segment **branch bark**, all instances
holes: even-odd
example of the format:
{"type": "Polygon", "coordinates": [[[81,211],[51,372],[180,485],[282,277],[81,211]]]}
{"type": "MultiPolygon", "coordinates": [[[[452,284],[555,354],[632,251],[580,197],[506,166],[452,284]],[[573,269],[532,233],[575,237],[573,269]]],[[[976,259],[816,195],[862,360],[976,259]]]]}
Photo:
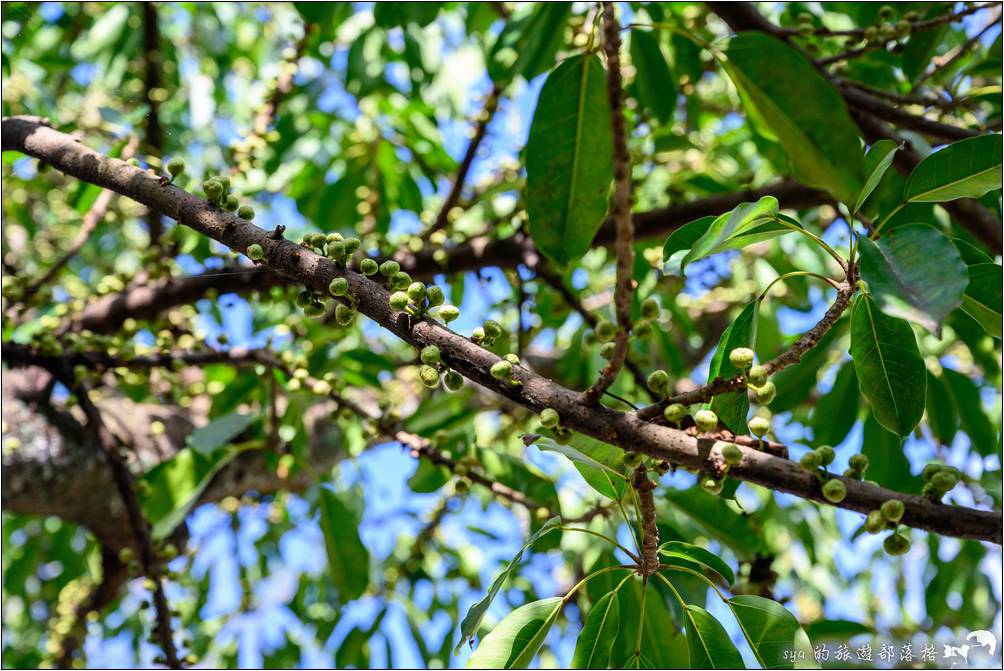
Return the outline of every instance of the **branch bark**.
{"type": "MultiPolygon", "coordinates": [[[[171,185],[163,185],[156,177],[116,159],[110,159],[80,144],[72,137],[48,127],[33,118],[11,117],[2,121],[2,149],[17,150],[45,161],[60,171],[117,192],[164,213],[200,233],[243,253],[253,243],[263,248],[267,265],[278,273],[313,290],[324,293],[334,277],[345,277],[357,309],[394,335],[416,347],[438,345],[445,364],[480,385],[536,412],[551,407],[559,413],[565,426],[608,443],[684,467],[706,469],[709,456],[698,449],[696,438],[684,432],[645,421],[633,413],[619,412],[604,406],[583,405],[579,394],[516,365],[513,369],[514,382],[493,378],[489,369],[501,358],[429,318],[413,318],[389,308],[389,293],[383,286],[287,240],[273,240],[267,232],[171,185]]],[[[892,497],[904,501],[906,511],[901,523],[945,535],[1002,543],[1002,519],[1000,511],[982,510],[938,503],[854,480],[844,479],[848,496],[836,506],[867,514],[892,497]]],[[[733,477],[826,504],[817,478],[792,461],[742,446],[743,461],[729,470],[733,477]]],[[[710,458],[722,459],[717,447],[711,450],[710,458]]]]}

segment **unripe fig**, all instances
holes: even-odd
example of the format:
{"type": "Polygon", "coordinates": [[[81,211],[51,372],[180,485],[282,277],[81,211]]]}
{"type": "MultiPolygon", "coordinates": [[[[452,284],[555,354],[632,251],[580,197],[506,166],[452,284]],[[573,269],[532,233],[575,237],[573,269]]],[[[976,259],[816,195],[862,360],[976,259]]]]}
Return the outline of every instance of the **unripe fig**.
{"type": "Polygon", "coordinates": [[[540,423],[544,428],[551,429],[557,427],[560,422],[559,414],[553,408],[546,408],[540,412],[540,423]]]}
{"type": "Polygon", "coordinates": [[[664,410],[664,416],[667,421],[674,422],[679,422],[687,415],[687,408],[683,405],[679,403],[674,403],[667,406],[664,410]]]}
{"type": "Polygon", "coordinates": [[[335,311],[335,320],[337,324],[344,327],[349,325],[354,321],[355,315],[355,311],[350,306],[343,304],[337,304],[335,311]]]}
{"type": "Polygon", "coordinates": [[[214,179],[209,179],[203,182],[203,190],[205,194],[210,201],[216,201],[223,195],[223,188],[221,184],[214,179]]]}
{"type": "Polygon", "coordinates": [[[768,377],[766,369],[764,366],[758,364],[751,367],[746,377],[748,384],[754,387],[762,387],[768,381],[768,377]]]}
{"type": "Polygon", "coordinates": [[[265,257],[264,251],[261,245],[256,243],[253,243],[247,247],[247,256],[253,261],[263,261],[265,257]]]}
{"type": "Polygon", "coordinates": [[[483,327],[475,327],[472,331],[471,340],[476,343],[480,343],[484,340],[486,335],[483,327]]]}
{"type": "Polygon", "coordinates": [[[905,512],[905,506],[903,502],[897,499],[890,499],[882,503],[880,511],[884,519],[897,524],[902,518],[905,512]]]}
{"type": "Polygon", "coordinates": [[[942,493],[946,493],[955,487],[959,483],[959,478],[953,473],[946,470],[942,470],[931,477],[930,483],[935,491],[942,493]]]}
{"type": "Polygon", "coordinates": [[[327,242],[325,246],[325,252],[328,257],[334,260],[339,261],[345,257],[345,243],[342,241],[333,241],[327,242]]]}
{"type": "Polygon", "coordinates": [[[233,212],[237,210],[239,206],[239,200],[236,195],[230,194],[225,197],[223,201],[223,208],[228,211],[233,212]]]}
{"type": "Polygon", "coordinates": [[[819,456],[821,465],[825,467],[831,464],[835,458],[835,451],[831,446],[827,445],[816,447],[815,451],[819,456]]]}
{"type": "Polygon", "coordinates": [[[859,474],[859,478],[863,476],[868,467],[869,463],[868,457],[863,454],[854,454],[849,459],[849,465],[850,469],[859,474]]]}
{"type": "Polygon", "coordinates": [[[133,560],[135,556],[131,548],[125,547],[120,550],[118,554],[119,561],[124,564],[126,564],[133,560]]]}
{"type": "Polygon", "coordinates": [[[171,175],[172,179],[183,173],[185,169],[185,161],[180,157],[175,156],[167,163],[167,172],[171,175]]]}
{"type": "Polygon", "coordinates": [[[700,482],[702,489],[708,493],[716,496],[720,494],[723,488],[724,483],[724,479],[719,480],[709,475],[702,477],[700,482]]]}
{"type": "Polygon", "coordinates": [[[440,307],[437,315],[447,324],[453,321],[459,317],[460,313],[458,308],[449,304],[447,304],[440,307]]]}
{"type": "Polygon", "coordinates": [[[403,272],[396,273],[388,279],[388,288],[392,290],[406,290],[411,285],[412,281],[410,274],[403,272]]]}
{"type": "Polygon", "coordinates": [[[755,357],[755,353],[751,348],[741,347],[732,350],[729,354],[729,361],[734,367],[742,371],[747,370],[752,364],[755,357]]]}
{"type": "Polygon", "coordinates": [[[500,323],[492,319],[484,320],[483,326],[487,336],[492,341],[494,341],[503,335],[503,329],[500,323]]]}
{"type": "Polygon", "coordinates": [[[846,496],[846,485],[840,480],[835,478],[827,481],[823,486],[822,491],[824,498],[825,498],[832,503],[840,503],[846,496]]]}
{"type": "Polygon", "coordinates": [[[608,360],[612,359],[614,351],[616,347],[615,343],[611,342],[607,342],[602,345],[600,349],[600,355],[603,359],[608,360]]]}
{"type": "Polygon", "coordinates": [[[878,14],[880,18],[884,19],[888,19],[893,15],[894,11],[892,7],[888,5],[884,5],[879,8],[878,14]]]}
{"type": "Polygon", "coordinates": [[[346,278],[340,277],[336,277],[329,283],[329,292],[334,296],[339,297],[347,295],[349,288],[349,284],[346,278]]]}
{"type": "Polygon", "coordinates": [[[390,278],[400,271],[400,265],[396,261],[388,260],[382,263],[379,268],[379,272],[384,276],[390,278]]]}
{"type": "Polygon", "coordinates": [[[491,366],[490,373],[495,379],[506,380],[510,378],[512,374],[512,364],[504,359],[497,362],[491,366]]]}
{"type": "Polygon", "coordinates": [[[247,205],[239,207],[237,211],[237,216],[242,219],[248,221],[253,220],[255,215],[254,211],[252,207],[247,205]]]}
{"type": "Polygon", "coordinates": [[[661,310],[658,301],[654,298],[651,297],[644,300],[641,304],[640,311],[642,318],[649,320],[656,320],[659,318],[661,310]]]}
{"type": "Polygon", "coordinates": [[[770,420],[766,419],[767,418],[757,416],[750,419],[748,423],[748,427],[751,434],[761,439],[770,429],[770,420]]]}
{"type": "Polygon", "coordinates": [[[776,388],[773,382],[768,381],[759,387],[754,387],[755,396],[758,403],[765,405],[769,405],[774,400],[776,393],[776,388]]]}
{"type": "Polygon", "coordinates": [[[715,430],[718,424],[718,417],[715,412],[707,409],[703,409],[694,414],[695,423],[700,431],[705,433],[715,430]]]}
{"type": "Polygon", "coordinates": [[[379,266],[376,261],[370,258],[365,258],[361,260],[359,267],[361,273],[365,276],[371,276],[375,274],[379,271],[379,266]]]}
{"type": "Polygon", "coordinates": [[[434,345],[428,345],[421,350],[420,355],[420,360],[425,364],[433,365],[434,364],[438,364],[441,360],[441,354],[439,348],[434,345]]]}
{"type": "Polygon", "coordinates": [[[361,241],[359,238],[351,237],[344,240],[345,251],[346,255],[351,255],[358,251],[361,247],[361,241]]]}
{"type": "Polygon", "coordinates": [[[603,342],[609,342],[616,336],[617,330],[617,326],[611,322],[605,319],[601,319],[597,324],[595,328],[595,334],[598,341],[603,342]]]}
{"type": "Polygon", "coordinates": [[[228,193],[230,189],[230,182],[229,178],[225,175],[219,175],[213,178],[220,183],[224,194],[228,193]]]}
{"type": "Polygon", "coordinates": [[[933,462],[926,465],[925,466],[922,472],[922,476],[925,481],[930,481],[935,474],[941,472],[945,467],[941,463],[933,462]]]}
{"type": "Polygon", "coordinates": [[[295,301],[297,307],[303,308],[310,303],[313,302],[313,296],[311,292],[305,290],[301,290],[296,296],[295,301]]]}
{"type": "Polygon", "coordinates": [[[436,307],[442,305],[445,300],[445,296],[443,290],[437,286],[433,285],[426,288],[426,297],[430,307],[436,307]]]}
{"type": "Polygon", "coordinates": [[[332,232],[325,235],[324,238],[326,242],[339,241],[344,241],[343,237],[340,233],[336,232],[332,232]]]}
{"type": "Polygon", "coordinates": [[[514,353],[506,353],[503,358],[508,361],[514,365],[519,365],[520,361],[519,357],[514,353]]]}
{"type": "Polygon", "coordinates": [[[664,393],[668,390],[669,382],[669,378],[667,372],[663,370],[655,370],[647,377],[647,385],[650,391],[664,393]]]}
{"type": "Polygon", "coordinates": [[[411,283],[408,287],[406,292],[411,300],[417,304],[425,300],[427,293],[426,286],[424,283],[416,281],[411,283]]]}
{"type": "Polygon", "coordinates": [[[557,427],[553,430],[555,442],[562,445],[568,445],[571,441],[574,433],[570,430],[562,427],[557,427]]]}
{"type": "Polygon", "coordinates": [[[721,447],[721,452],[723,459],[730,467],[738,464],[743,460],[743,453],[741,449],[733,443],[726,443],[721,447]]]}
{"type": "Polygon", "coordinates": [[[887,521],[881,510],[872,510],[867,516],[864,525],[865,531],[871,534],[876,534],[885,529],[887,525],[887,521]]]}
{"type": "Polygon", "coordinates": [[[640,338],[646,338],[653,333],[653,328],[650,321],[644,320],[640,320],[633,326],[633,331],[634,335],[640,338]]]}
{"type": "Polygon", "coordinates": [[[429,388],[435,388],[439,383],[439,373],[437,369],[430,365],[422,365],[419,371],[419,376],[422,383],[429,388]]]}
{"type": "Polygon", "coordinates": [[[910,550],[911,543],[908,537],[898,533],[893,533],[885,539],[883,546],[886,552],[893,556],[899,556],[905,554],[910,550]]]}
{"type": "Polygon", "coordinates": [[[404,292],[398,291],[393,293],[392,293],[389,299],[389,304],[392,309],[398,311],[404,310],[408,306],[409,300],[408,295],[404,292]]]}
{"type": "Polygon", "coordinates": [[[451,392],[459,391],[463,386],[463,378],[461,374],[452,370],[448,370],[445,374],[443,380],[445,388],[451,392]]]}
{"type": "Polygon", "coordinates": [[[820,466],[820,459],[819,454],[813,451],[811,451],[802,456],[799,463],[802,469],[812,472],[817,470],[820,466]]]}
{"type": "Polygon", "coordinates": [[[325,308],[323,304],[319,302],[312,302],[303,307],[305,315],[309,317],[318,317],[324,314],[325,308]]]}
{"type": "Polygon", "coordinates": [[[634,469],[643,463],[643,454],[636,452],[630,451],[625,453],[623,460],[623,466],[628,469],[634,469]]]}

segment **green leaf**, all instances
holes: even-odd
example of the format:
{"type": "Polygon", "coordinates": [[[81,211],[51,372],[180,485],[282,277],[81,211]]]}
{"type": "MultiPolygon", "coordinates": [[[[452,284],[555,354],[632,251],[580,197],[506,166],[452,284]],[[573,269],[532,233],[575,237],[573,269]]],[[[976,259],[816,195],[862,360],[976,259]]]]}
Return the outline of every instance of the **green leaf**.
{"type": "Polygon", "coordinates": [[[492,80],[501,83],[508,82],[520,75],[529,81],[552,67],[556,53],[563,43],[564,30],[572,9],[571,3],[557,2],[537,4],[529,14],[508,21],[494,44],[488,57],[487,70],[492,80]]]}
{"type": "Polygon", "coordinates": [[[915,321],[940,337],[941,325],[945,317],[962,303],[963,294],[969,281],[966,266],[957,249],[947,237],[932,227],[920,224],[911,224],[891,229],[876,243],[863,236],[860,240],[860,264],[861,276],[868,284],[869,291],[881,300],[883,312],[915,321]]]}
{"type": "Polygon", "coordinates": [[[972,265],[982,263],[989,263],[993,261],[992,257],[981,249],[973,244],[962,239],[953,237],[951,241],[957,248],[964,262],[968,265],[972,265]]]}
{"type": "Polygon", "coordinates": [[[462,636],[455,649],[457,654],[466,641],[472,640],[481,622],[491,603],[514,568],[519,564],[526,549],[532,545],[540,538],[560,526],[560,519],[556,517],[549,520],[529,538],[502,572],[495,578],[486,595],[469,609],[461,624],[461,632],[462,636]]]}
{"type": "Polygon", "coordinates": [[[643,605],[642,600],[643,587],[640,580],[631,580],[617,593],[620,604],[620,630],[611,653],[611,667],[616,668],[626,668],[668,669],[681,666],[686,654],[686,640],[674,622],[666,603],[657,587],[660,582],[652,581],[644,588],[647,592],[643,605]],[[640,657],[635,655],[640,640],[640,657]],[[640,617],[644,609],[644,621],[640,617]]]}
{"type": "Polygon", "coordinates": [[[710,613],[698,606],[688,605],[685,609],[685,624],[689,653],[690,669],[734,669],[745,668],[741,655],[724,628],[710,613]]]}
{"type": "Polygon", "coordinates": [[[751,31],[741,33],[731,40],[726,52],[727,59],[726,70],[740,92],[747,111],[759,125],[769,130],[790,155],[794,176],[801,182],[830,192],[846,203],[855,202],[864,182],[858,129],[850,117],[843,97],[823,78],[812,64],[797,50],[781,41],[764,33],[751,31]]]}
{"type": "Polygon", "coordinates": [[[579,635],[570,665],[574,669],[606,669],[609,665],[611,649],[619,631],[619,602],[616,592],[612,591],[604,595],[591,609],[579,635]]]}
{"type": "Polygon", "coordinates": [[[969,436],[972,447],[976,452],[985,456],[993,454],[998,451],[1000,440],[999,432],[984,411],[979,387],[967,376],[950,368],[944,368],[942,374],[950,388],[960,417],[962,430],[969,436]]]}
{"type": "MultiPolygon", "coordinates": [[[[664,243],[663,254],[663,264],[670,266],[673,255],[680,251],[690,250],[697,241],[704,235],[716,218],[715,216],[705,216],[682,226],[671,233],[664,243]]],[[[675,274],[681,274],[680,260],[671,266],[675,269],[666,271],[675,274]]]]}
{"type": "Polygon", "coordinates": [[[549,438],[542,438],[535,443],[541,450],[559,453],[568,458],[590,486],[602,495],[619,501],[624,495],[627,488],[627,482],[621,468],[624,453],[619,449],[581,434],[575,434],[570,444],[562,445],[549,438]]]}
{"type": "Polygon", "coordinates": [[[598,57],[581,55],[567,59],[550,74],[542,89],[533,118],[526,147],[526,194],[529,234],[538,248],[561,265],[583,256],[589,247],[606,214],[608,194],[612,180],[610,110],[606,96],[604,70],[598,57]]]}
{"type": "Polygon", "coordinates": [[[1002,266],[992,263],[979,263],[968,266],[968,273],[969,281],[962,299],[962,309],[980,324],[989,335],[999,340],[1002,339],[1002,284],[1002,266]]]}
{"type": "Polygon", "coordinates": [[[891,165],[898,147],[896,143],[891,140],[884,139],[876,142],[870,147],[864,158],[864,172],[867,176],[865,183],[855,202],[852,213],[857,213],[871,194],[882,180],[886,172],[891,165]]]}
{"type": "Polygon", "coordinates": [[[672,564],[672,559],[682,559],[688,562],[697,564],[701,567],[717,575],[725,582],[726,586],[731,587],[735,581],[734,573],[727,563],[718,556],[701,547],[680,541],[669,541],[659,546],[659,553],[670,560],[663,563],[672,564]]]}
{"type": "MultiPolygon", "coordinates": [[[[731,364],[728,354],[737,347],[752,347],[755,340],[755,327],[757,319],[758,301],[752,301],[740,313],[729,327],[723,332],[716,350],[710,362],[708,378],[709,383],[718,377],[729,378],[741,372],[731,364]]],[[[741,435],[746,433],[746,418],[749,408],[748,392],[743,389],[738,391],[717,395],[712,401],[710,406],[724,423],[735,433],[741,435]]]]}
{"type": "Polygon", "coordinates": [[[936,376],[928,370],[927,381],[926,416],[932,435],[941,445],[950,445],[957,432],[959,420],[951,390],[943,376],[936,376]]]}
{"type": "Polygon", "coordinates": [[[861,452],[870,459],[866,477],[882,486],[894,488],[899,491],[914,492],[921,488],[917,479],[910,475],[910,463],[904,452],[902,439],[881,426],[873,414],[869,414],[863,425],[862,445],[861,452]]]}
{"type": "Polygon", "coordinates": [[[503,619],[483,640],[468,660],[467,668],[496,669],[526,669],[535,657],[562,608],[564,601],[562,597],[553,597],[532,602],[519,607],[503,619]]]}
{"type": "Polygon", "coordinates": [[[923,415],[926,392],[926,369],[912,329],[907,322],[884,314],[871,296],[861,295],[856,298],[852,307],[850,349],[861,391],[870,403],[874,414],[880,425],[903,438],[914,429],[923,415]]]}
{"type": "MultiPolygon", "coordinates": [[[[773,224],[768,236],[773,238],[774,227],[780,230],[780,235],[788,230],[775,222],[778,212],[778,200],[772,196],[765,196],[755,203],[744,203],[714,219],[705,232],[693,245],[681,263],[681,270],[694,261],[731,248],[729,244],[733,239],[765,224],[773,224]]],[[[742,244],[750,244],[750,240],[745,240],[742,244]]]]}
{"type": "Polygon", "coordinates": [[[207,455],[225,445],[249,427],[257,419],[257,415],[251,414],[230,413],[214,420],[205,426],[195,430],[187,437],[186,442],[189,447],[200,454],[207,455]]]}
{"type": "Polygon", "coordinates": [[[1000,135],[992,134],[960,140],[928,156],[915,167],[909,176],[905,185],[904,202],[944,202],[966,197],[978,198],[991,191],[1001,188],[1002,176],[1002,144],[1000,135]]]}
{"type": "Polygon", "coordinates": [[[450,480],[452,474],[450,470],[444,466],[437,465],[428,459],[420,459],[415,472],[408,480],[409,487],[415,492],[422,493],[428,493],[436,491],[450,480]]]}
{"type": "Polygon", "coordinates": [[[649,111],[663,125],[669,124],[672,120],[676,105],[677,93],[676,84],[659,43],[658,34],[654,31],[643,29],[632,29],[630,48],[631,61],[636,71],[634,86],[640,106],[649,111]]]}
{"type": "Polygon", "coordinates": [[[322,485],[319,489],[320,524],[324,537],[330,577],[337,591],[342,604],[359,597],[366,591],[369,581],[369,551],[361,541],[358,531],[358,520],[353,512],[336,493],[322,485]]]}
{"type": "Polygon", "coordinates": [[[709,535],[730,548],[741,559],[749,559],[764,547],[762,534],[753,527],[749,517],[736,511],[729,503],[719,497],[704,492],[699,486],[684,490],[669,489],[663,495],[663,500],[698,523],[709,535]]]}
{"type": "Polygon", "coordinates": [[[761,667],[767,669],[818,668],[810,641],[796,618],[780,604],[775,601],[754,595],[742,595],[729,598],[729,604],[761,667]]]}
{"type": "Polygon", "coordinates": [[[844,440],[857,420],[859,404],[859,395],[857,381],[853,361],[847,361],[839,369],[829,392],[820,398],[812,413],[810,424],[813,430],[813,446],[827,445],[836,446],[844,440]]]}

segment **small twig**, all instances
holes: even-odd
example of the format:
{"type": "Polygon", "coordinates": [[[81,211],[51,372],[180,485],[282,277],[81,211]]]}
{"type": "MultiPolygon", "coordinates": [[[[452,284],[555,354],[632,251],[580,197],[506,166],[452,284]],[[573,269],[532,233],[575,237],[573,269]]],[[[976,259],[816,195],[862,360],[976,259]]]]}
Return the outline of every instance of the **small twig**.
{"type": "Polygon", "coordinates": [[[964,43],[940,57],[932,58],[932,66],[919,76],[913,84],[913,89],[917,88],[939,72],[948,68],[955,62],[979,44],[985,33],[994,27],[1000,25],[1001,12],[999,11],[987,21],[986,25],[964,43]]]}
{"type": "Polygon", "coordinates": [[[618,326],[611,358],[601,371],[599,379],[582,394],[583,402],[588,405],[597,403],[605,391],[613,384],[627,357],[631,327],[631,306],[633,293],[634,231],[632,220],[631,168],[630,155],[627,145],[625,118],[623,112],[623,92],[620,65],[620,25],[614,14],[613,2],[603,2],[604,49],[607,59],[607,92],[611,111],[614,193],[611,199],[610,214],[615,223],[616,233],[615,249],[616,253],[615,310],[618,326]]]}

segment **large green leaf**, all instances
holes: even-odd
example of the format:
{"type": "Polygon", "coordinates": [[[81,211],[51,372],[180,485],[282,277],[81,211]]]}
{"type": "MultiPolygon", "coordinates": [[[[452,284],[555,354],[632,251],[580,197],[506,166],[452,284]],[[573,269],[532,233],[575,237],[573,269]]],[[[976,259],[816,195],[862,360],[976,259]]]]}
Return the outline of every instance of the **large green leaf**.
{"type": "Polygon", "coordinates": [[[555,2],[536,5],[528,14],[508,21],[494,44],[488,57],[487,67],[489,75],[494,82],[507,83],[518,75],[530,80],[551,68],[556,53],[563,43],[563,33],[572,8],[571,3],[555,2]]]}
{"type": "Polygon", "coordinates": [[[863,237],[860,241],[860,267],[862,278],[867,281],[870,292],[881,300],[883,312],[913,320],[934,333],[940,335],[941,323],[948,314],[962,303],[963,293],[969,283],[967,268],[956,247],[947,237],[932,227],[919,224],[910,224],[892,229],[876,242],[863,237]]]}
{"type": "Polygon", "coordinates": [[[992,134],[960,140],[928,156],[915,167],[907,179],[903,201],[908,202],[943,202],[965,197],[978,198],[991,191],[1001,188],[1002,176],[1002,141],[1000,135],[992,134]]]}
{"type": "Polygon", "coordinates": [[[867,177],[855,203],[852,212],[857,213],[884,177],[886,172],[891,165],[897,149],[896,143],[891,140],[884,139],[878,141],[871,146],[864,158],[864,172],[867,177]]]}
{"type": "Polygon", "coordinates": [[[611,668],[638,668],[659,669],[678,668],[682,666],[686,649],[686,639],[674,624],[672,616],[658,588],[659,581],[651,581],[643,589],[641,580],[631,580],[618,594],[620,605],[620,630],[611,653],[611,668]],[[642,589],[646,591],[643,607],[642,600],[642,589]],[[640,641],[640,656],[636,653],[640,641]],[[640,617],[644,609],[644,620],[640,617]]]}
{"type": "Polygon", "coordinates": [[[838,371],[831,390],[820,398],[812,412],[810,424],[813,430],[813,445],[837,445],[844,440],[856,421],[860,398],[853,362],[849,361],[843,364],[838,371]]]}
{"type": "Polygon", "coordinates": [[[874,415],[881,425],[901,437],[908,435],[918,424],[924,412],[926,389],[926,369],[912,329],[906,321],[886,315],[880,310],[875,300],[866,294],[856,297],[852,308],[850,351],[861,390],[871,405],[874,415]]]}
{"type": "Polygon", "coordinates": [[[733,571],[725,561],[713,553],[701,547],[680,541],[669,541],[659,546],[659,554],[666,558],[662,562],[673,566],[676,559],[683,559],[689,564],[697,564],[701,570],[699,572],[709,571],[720,577],[727,587],[731,587],[735,581],[735,576],[733,571]]]}
{"type": "Polygon", "coordinates": [[[741,246],[783,234],[789,230],[776,222],[778,211],[778,200],[772,196],[765,196],[755,203],[744,203],[712,220],[706,231],[693,244],[688,253],[681,262],[681,270],[685,269],[686,265],[701,258],[735,247],[737,238],[741,246]],[[751,239],[748,234],[755,230],[759,233],[751,239]]]}
{"type": "Polygon", "coordinates": [[[190,434],[186,440],[188,447],[201,454],[208,455],[228,443],[251,425],[257,419],[257,415],[252,414],[230,413],[214,420],[205,426],[197,429],[190,434]]]}
{"type": "Polygon", "coordinates": [[[560,526],[560,519],[555,517],[550,519],[535,533],[530,537],[502,572],[495,578],[486,595],[469,609],[461,624],[461,638],[456,647],[455,652],[459,652],[464,643],[472,640],[493,600],[512,571],[519,564],[526,549],[532,545],[540,538],[560,526]]]}
{"type": "Polygon", "coordinates": [[[969,436],[973,449],[981,455],[990,455],[996,453],[1000,442],[1000,434],[983,409],[983,404],[979,388],[969,377],[955,370],[948,368],[944,368],[942,373],[945,380],[950,388],[961,423],[962,430],[969,436]]]}
{"type": "Polygon", "coordinates": [[[845,203],[855,203],[864,182],[858,131],[849,115],[844,99],[799,51],[764,32],[742,32],[732,39],[726,52],[727,60],[726,69],[741,94],[745,106],[752,117],[773,134],[789,154],[795,176],[803,183],[829,191],[845,203]]]}
{"type": "Polygon", "coordinates": [[[695,486],[685,490],[667,489],[661,499],[689,517],[703,528],[709,535],[727,546],[741,559],[749,559],[763,549],[763,536],[752,525],[749,517],[736,511],[731,505],[721,498],[704,492],[700,487],[695,486]]]}
{"type": "Polygon", "coordinates": [[[745,668],[741,655],[721,623],[700,606],[688,605],[685,609],[685,624],[689,653],[690,669],[732,669],[745,668]]]}
{"type": "Polygon", "coordinates": [[[962,299],[962,309],[979,323],[991,337],[1002,339],[1002,281],[1002,267],[994,263],[979,263],[968,266],[968,284],[962,299]]]}
{"type": "Polygon", "coordinates": [[[606,669],[609,665],[611,649],[617,637],[619,629],[619,602],[616,592],[611,591],[606,594],[593,606],[588,615],[577,640],[570,667],[574,669],[606,669]]]}
{"type": "Polygon", "coordinates": [[[744,636],[749,643],[759,664],[766,669],[818,668],[811,643],[796,618],[781,605],[775,601],[754,595],[741,595],[729,598],[729,604],[739,624],[744,636]]]}
{"type": "Polygon", "coordinates": [[[890,487],[902,492],[916,492],[920,487],[918,481],[910,475],[910,463],[903,450],[903,440],[881,426],[873,414],[869,414],[863,425],[862,444],[861,453],[869,458],[869,466],[865,477],[883,486],[890,487]]]}
{"type": "Polygon", "coordinates": [[[549,438],[540,439],[536,444],[541,450],[556,452],[568,458],[590,486],[604,496],[617,500],[623,497],[627,489],[627,482],[621,467],[624,451],[581,434],[575,434],[570,444],[562,445],[549,438]]]}
{"type": "Polygon", "coordinates": [[[647,110],[663,125],[669,124],[672,120],[676,105],[677,91],[675,81],[659,44],[658,33],[644,29],[632,29],[631,34],[630,51],[631,61],[636,71],[634,85],[638,101],[642,107],[647,110]]]}
{"type": "Polygon", "coordinates": [[[358,521],[355,514],[332,490],[322,486],[319,490],[319,502],[321,527],[324,537],[330,577],[337,590],[342,603],[358,598],[364,593],[369,583],[369,551],[361,541],[358,531],[358,521]]]}
{"type": "Polygon", "coordinates": [[[468,668],[493,669],[526,669],[539,650],[546,636],[561,610],[564,601],[562,597],[552,597],[523,605],[509,614],[484,638],[467,662],[468,668]]]}
{"type": "Polygon", "coordinates": [[[956,434],[958,429],[959,420],[951,390],[943,376],[936,376],[928,370],[928,377],[926,407],[927,422],[933,436],[942,445],[950,445],[956,434]]]}
{"type": "Polygon", "coordinates": [[[526,199],[529,232],[538,249],[562,265],[585,255],[606,214],[608,194],[612,180],[610,110],[605,90],[606,82],[603,66],[597,56],[579,55],[566,60],[549,75],[542,89],[533,117],[526,147],[526,199]]]}
{"type": "MultiPolygon", "coordinates": [[[[708,382],[720,377],[730,378],[741,372],[730,363],[729,352],[738,347],[752,347],[755,341],[758,301],[753,301],[746,306],[723,333],[709,366],[708,382]]],[[[747,391],[743,389],[738,391],[718,395],[712,400],[710,407],[729,428],[738,434],[746,434],[746,416],[749,409],[749,403],[747,391]]]]}

